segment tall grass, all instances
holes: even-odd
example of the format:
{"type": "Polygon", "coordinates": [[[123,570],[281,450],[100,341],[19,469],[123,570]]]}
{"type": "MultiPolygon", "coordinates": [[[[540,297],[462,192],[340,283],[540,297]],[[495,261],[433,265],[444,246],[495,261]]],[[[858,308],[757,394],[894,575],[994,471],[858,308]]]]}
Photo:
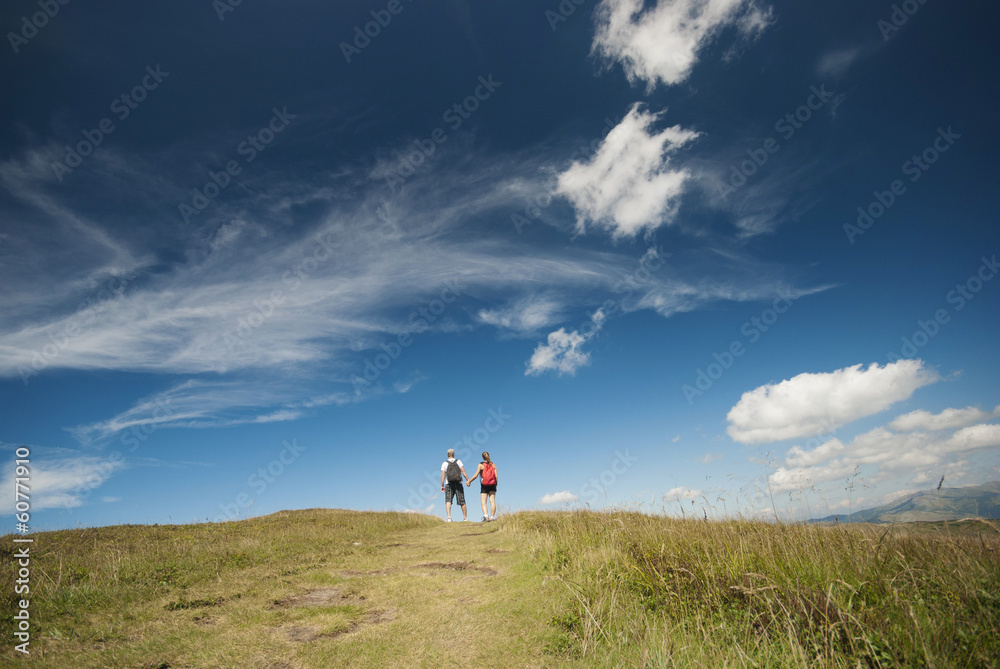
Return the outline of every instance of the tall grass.
{"type": "Polygon", "coordinates": [[[552,652],[587,657],[597,666],[936,667],[995,667],[1000,661],[1000,542],[997,538],[909,531],[883,526],[827,526],[773,523],[754,520],[712,521],[673,519],[628,512],[521,513],[508,518],[502,530],[522,535],[551,576],[565,586],[566,606],[550,623],[562,632],[552,652]]]}

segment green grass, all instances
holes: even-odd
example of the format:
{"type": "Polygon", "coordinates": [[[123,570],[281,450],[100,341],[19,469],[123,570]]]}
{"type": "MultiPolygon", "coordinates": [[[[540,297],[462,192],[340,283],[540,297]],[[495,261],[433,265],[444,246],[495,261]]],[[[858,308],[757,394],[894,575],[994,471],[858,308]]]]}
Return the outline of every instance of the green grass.
{"type": "Polygon", "coordinates": [[[995,529],[987,525],[984,537],[967,525],[951,533],[943,522],[926,527],[783,525],[757,521],[713,522],[656,518],[636,513],[579,513],[565,514],[520,514],[514,525],[535,547],[536,557],[572,596],[572,604],[552,622],[564,631],[562,648],[591,657],[594,666],[935,667],[995,667],[1000,661],[1000,546],[995,529]]]}
{"type": "MultiPolygon", "coordinates": [[[[174,526],[121,526],[34,534],[32,549],[32,664],[42,667],[254,667],[276,669],[349,666],[428,667],[456,661],[476,667],[992,667],[1000,656],[1000,538],[991,526],[978,523],[877,526],[785,525],[747,520],[715,522],[671,519],[626,512],[518,513],[491,524],[451,523],[413,514],[307,510],[227,523],[174,526]]],[[[12,643],[13,584],[12,537],[0,538],[1,665],[21,663],[12,643]]]]}

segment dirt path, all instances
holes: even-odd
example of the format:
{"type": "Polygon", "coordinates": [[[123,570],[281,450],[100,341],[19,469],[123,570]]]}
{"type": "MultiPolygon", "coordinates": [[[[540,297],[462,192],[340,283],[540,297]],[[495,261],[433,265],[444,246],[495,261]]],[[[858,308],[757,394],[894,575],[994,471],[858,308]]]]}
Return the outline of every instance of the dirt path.
{"type": "Polygon", "coordinates": [[[331,643],[315,644],[305,666],[431,667],[451,662],[474,667],[552,667],[554,658],[544,652],[549,619],[554,614],[559,592],[553,584],[543,583],[543,576],[525,549],[509,534],[498,531],[498,523],[457,522],[398,534],[388,543],[348,560],[333,570],[340,582],[323,593],[308,593],[313,597],[329,596],[344,603],[357,603],[365,610],[360,622],[331,643]]]}

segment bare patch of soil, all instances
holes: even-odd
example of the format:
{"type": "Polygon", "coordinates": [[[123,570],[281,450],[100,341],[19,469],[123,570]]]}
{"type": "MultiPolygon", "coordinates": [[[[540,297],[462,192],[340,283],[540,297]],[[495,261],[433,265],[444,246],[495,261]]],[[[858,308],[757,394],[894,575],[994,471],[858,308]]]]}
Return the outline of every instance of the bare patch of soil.
{"type": "Polygon", "coordinates": [[[426,568],[449,569],[459,571],[476,571],[492,575],[497,575],[497,570],[491,567],[477,566],[469,562],[460,561],[462,562],[427,562],[414,565],[413,568],[426,568]]]}
{"type": "Polygon", "coordinates": [[[366,598],[362,595],[345,594],[338,588],[323,588],[309,591],[302,594],[275,601],[271,608],[304,607],[310,607],[331,606],[351,604],[360,605],[366,598]]]}
{"type": "Polygon", "coordinates": [[[310,642],[320,638],[319,629],[315,627],[307,626],[290,626],[283,629],[290,641],[298,643],[310,642]]]}

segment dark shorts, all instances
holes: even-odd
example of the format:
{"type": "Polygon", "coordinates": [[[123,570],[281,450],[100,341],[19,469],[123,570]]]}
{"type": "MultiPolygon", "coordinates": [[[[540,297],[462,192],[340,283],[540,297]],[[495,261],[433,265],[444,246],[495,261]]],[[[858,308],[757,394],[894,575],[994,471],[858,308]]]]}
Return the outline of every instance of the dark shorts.
{"type": "Polygon", "coordinates": [[[497,489],[497,484],[481,484],[481,493],[486,494],[495,494],[497,489]]]}
{"type": "Polygon", "coordinates": [[[464,493],[464,485],[461,481],[455,482],[449,482],[445,481],[445,502],[451,502],[453,497],[456,497],[456,500],[459,505],[465,505],[466,503],[464,493]]]}

